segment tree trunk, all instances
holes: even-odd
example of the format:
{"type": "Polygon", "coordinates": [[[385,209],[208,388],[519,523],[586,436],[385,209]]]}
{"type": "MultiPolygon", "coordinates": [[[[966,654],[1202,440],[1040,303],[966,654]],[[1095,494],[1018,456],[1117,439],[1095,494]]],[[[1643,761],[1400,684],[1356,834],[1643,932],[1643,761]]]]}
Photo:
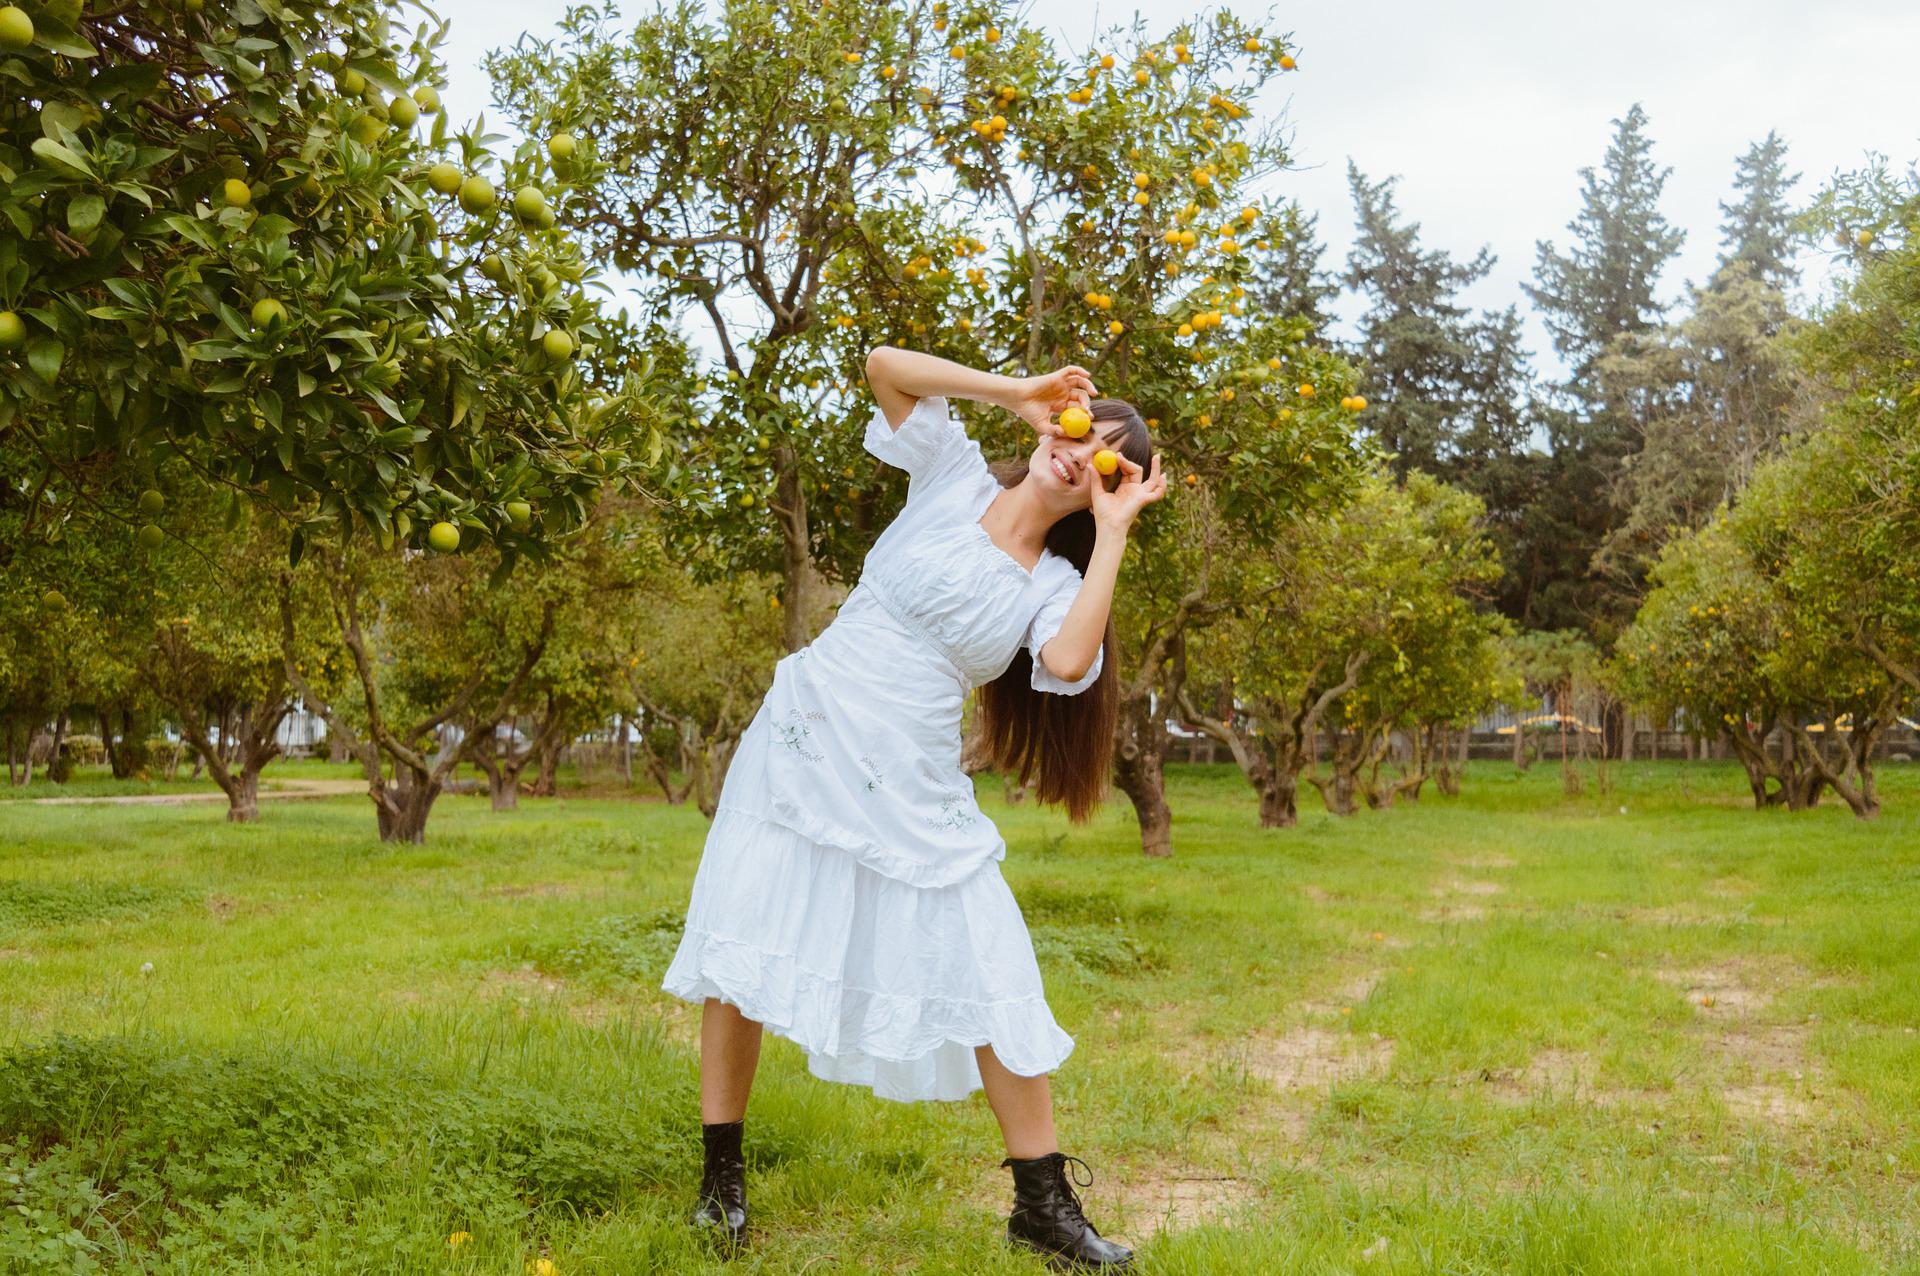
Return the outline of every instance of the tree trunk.
{"type": "Polygon", "coordinates": [[[528,787],[529,796],[551,797],[557,794],[557,768],[567,743],[567,732],[555,731],[540,741],[536,750],[539,765],[535,780],[528,787]]]}
{"type": "Polygon", "coordinates": [[[811,606],[813,599],[813,566],[809,547],[808,508],[800,467],[789,446],[783,442],[776,450],[777,473],[774,498],[771,507],[782,532],[782,585],[780,598],[783,612],[783,640],[788,654],[800,650],[811,640],[811,606]]]}
{"type": "Polygon", "coordinates": [[[1114,758],[1114,783],[1132,802],[1140,832],[1142,854],[1153,859],[1171,857],[1171,812],[1165,796],[1164,765],[1168,736],[1161,716],[1153,711],[1150,696],[1140,696],[1122,705],[1114,758]]]}
{"type": "Polygon", "coordinates": [[[1343,730],[1330,732],[1329,776],[1307,775],[1307,779],[1318,791],[1328,813],[1338,816],[1350,816],[1358,812],[1359,771],[1365,762],[1367,740],[1372,732],[1343,730]]]}
{"type": "Polygon", "coordinates": [[[52,748],[47,773],[50,781],[63,784],[71,777],[71,766],[62,758],[70,725],[70,716],[68,710],[63,709],[57,714],[52,742],[52,748]]]}
{"type": "Polygon", "coordinates": [[[258,770],[244,768],[232,775],[232,782],[227,791],[230,803],[227,818],[229,822],[245,823],[258,821],[259,816],[258,793],[258,770]]]}
{"type": "Polygon", "coordinates": [[[1298,768],[1274,767],[1268,770],[1266,784],[1260,788],[1259,820],[1262,827],[1273,828],[1291,828],[1297,826],[1298,819],[1297,808],[1298,768]]]}

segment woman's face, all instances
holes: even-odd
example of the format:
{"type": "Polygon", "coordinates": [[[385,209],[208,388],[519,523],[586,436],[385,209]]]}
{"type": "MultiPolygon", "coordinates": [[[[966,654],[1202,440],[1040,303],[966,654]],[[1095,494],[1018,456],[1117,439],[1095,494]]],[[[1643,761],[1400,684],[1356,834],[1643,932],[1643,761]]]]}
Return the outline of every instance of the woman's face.
{"type": "Polygon", "coordinates": [[[1096,422],[1093,428],[1077,439],[1051,435],[1043,435],[1029,461],[1028,482],[1038,484],[1036,489],[1050,508],[1065,513],[1091,506],[1091,486],[1103,478],[1093,467],[1094,454],[1103,449],[1119,450],[1114,443],[1101,435],[1102,422],[1096,422]]]}

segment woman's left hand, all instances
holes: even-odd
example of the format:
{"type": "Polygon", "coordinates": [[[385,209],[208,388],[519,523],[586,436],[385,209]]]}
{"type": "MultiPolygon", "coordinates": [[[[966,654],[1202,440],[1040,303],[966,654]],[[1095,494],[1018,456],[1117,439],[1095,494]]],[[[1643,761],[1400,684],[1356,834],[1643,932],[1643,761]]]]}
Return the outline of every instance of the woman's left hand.
{"type": "Polygon", "coordinates": [[[1096,482],[1090,492],[1091,511],[1097,525],[1124,534],[1143,507],[1162,498],[1167,487],[1159,453],[1155,452],[1150,459],[1151,470],[1143,474],[1142,467],[1117,453],[1120,481],[1110,492],[1102,481],[1096,482]]]}
{"type": "Polygon", "coordinates": [[[1002,405],[1019,415],[1043,435],[1061,435],[1062,431],[1054,415],[1076,405],[1084,409],[1090,404],[1094,389],[1089,372],[1076,365],[1068,365],[1047,374],[1016,379],[1009,397],[1002,405]]]}

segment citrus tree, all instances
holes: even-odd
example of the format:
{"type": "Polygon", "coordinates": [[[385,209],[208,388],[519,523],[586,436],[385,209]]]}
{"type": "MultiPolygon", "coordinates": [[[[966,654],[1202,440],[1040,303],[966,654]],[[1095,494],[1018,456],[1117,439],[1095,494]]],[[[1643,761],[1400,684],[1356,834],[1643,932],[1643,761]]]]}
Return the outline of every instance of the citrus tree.
{"type": "MultiPolygon", "coordinates": [[[[1180,473],[1213,486],[1228,540],[1270,535],[1296,512],[1325,503],[1354,465],[1352,372],[1313,343],[1312,308],[1256,310],[1247,300],[1266,281],[1297,278],[1302,221],[1293,207],[1248,194],[1286,161],[1276,133],[1254,130],[1249,101],[1295,61],[1284,41],[1228,14],[1153,38],[1141,29],[1103,33],[1088,56],[1066,54],[1008,4],[858,3],[811,7],[732,2],[708,19],[685,7],[643,19],[619,35],[598,10],[575,10],[557,42],[526,41],[492,61],[497,93],[531,134],[571,134],[581,202],[560,213],[620,266],[656,283],[660,303],[709,323],[719,362],[702,401],[707,419],[686,439],[675,533],[711,573],[763,570],[780,575],[788,649],[805,644],[817,616],[803,601],[810,578],[850,580],[898,499],[898,481],[859,450],[860,429],[872,409],[858,371],[874,346],[897,343],[1020,376],[1072,362],[1092,368],[1101,391],[1138,402],[1180,473]]],[[[1144,850],[1165,853],[1169,827],[1159,772],[1167,734],[1150,708],[1182,631],[1231,603],[1192,592],[1205,567],[1171,535],[1133,560],[1166,568],[1155,586],[1128,572],[1132,612],[1120,776],[1141,817],[1144,850]]],[[[1031,433],[1007,421],[969,422],[991,451],[1030,447],[1031,433]]]]}
{"type": "Polygon", "coordinates": [[[293,523],[292,557],[315,535],[370,531],[387,543],[486,537],[517,553],[581,521],[603,473],[626,470],[632,412],[587,413],[578,354],[600,339],[575,248],[554,222],[545,155],[528,148],[496,160],[486,133],[452,130],[438,100],[437,18],[403,32],[375,0],[233,0],[83,8],[76,0],[26,0],[2,65],[15,90],[0,118],[0,442],[29,472],[23,495],[30,532],[88,517],[145,542],[180,530],[128,499],[161,470],[244,493],[293,523]]]}
{"type": "Polygon", "coordinates": [[[1334,744],[1334,776],[1322,779],[1330,811],[1350,812],[1357,793],[1388,804],[1395,792],[1416,793],[1442,755],[1440,729],[1472,720],[1497,690],[1492,646],[1501,622],[1483,608],[1500,568],[1477,498],[1415,471],[1403,484],[1384,473],[1369,474],[1346,507],[1325,517],[1303,522],[1292,534],[1241,560],[1247,607],[1190,638],[1183,655],[1188,668],[1178,701],[1183,720],[1226,744],[1259,794],[1263,827],[1293,827],[1299,779],[1315,760],[1323,730],[1334,744]],[[1402,781],[1379,788],[1378,769],[1389,735],[1397,727],[1408,736],[1411,764],[1402,781]]]}
{"type": "Polygon", "coordinates": [[[1616,647],[1614,660],[1628,696],[1663,718],[1679,713],[1694,728],[1723,737],[1744,769],[1756,809],[1779,804],[1798,811],[1816,803],[1823,783],[1800,756],[1791,736],[1792,725],[1810,709],[1781,676],[1774,656],[1793,635],[1787,611],[1729,528],[1724,515],[1697,531],[1679,536],[1664,548],[1649,574],[1650,591],[1616,647]]]}
{"type": "MultiPolygon", "coordinates": [[[[192,538],[209,547],[205,554],[174,548],[165,554],[165,576],[151,618],[152,629],[139,666],[146,686],[174,720],[184,741],[228,798],[228,821],[249,822],[259,819],[259,776],[282,752],[279,729],[299,703],[286,671],[277,569],[285,561],[288,530],[275,519],[251,519],[221,538],[200,534],[192,538]]],[[[331,620],[315,607],[310,586],[298,593],[295,658],[307,676],[324,687],[334,681],[324,668],[331,620]]]]}

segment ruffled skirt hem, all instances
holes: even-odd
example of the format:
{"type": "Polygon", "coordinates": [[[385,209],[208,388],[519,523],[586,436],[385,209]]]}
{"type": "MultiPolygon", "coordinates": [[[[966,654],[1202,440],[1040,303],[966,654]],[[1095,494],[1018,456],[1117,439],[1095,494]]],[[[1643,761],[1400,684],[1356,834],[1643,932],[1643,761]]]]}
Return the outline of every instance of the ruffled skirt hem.
{"type": "Polygon", "coordinates": [[[884,876],[840,848],[814,842],[796,830],[738,807],[717,810],[689,899],[687,925],[661,985],[664,991],[694,1003],[716,997],[804,1049],[813,1076],[868,1087],[878,1097],[901,1101],[964,1099],[982,1086],[974,1047],[990,1044],[1001,1064],[1019,1075],[1036,1075],[1056,1069],[1075,1045],[1050,1012],[1025,923],[995,861],[949,887],[921,887],[884,876]]]}

